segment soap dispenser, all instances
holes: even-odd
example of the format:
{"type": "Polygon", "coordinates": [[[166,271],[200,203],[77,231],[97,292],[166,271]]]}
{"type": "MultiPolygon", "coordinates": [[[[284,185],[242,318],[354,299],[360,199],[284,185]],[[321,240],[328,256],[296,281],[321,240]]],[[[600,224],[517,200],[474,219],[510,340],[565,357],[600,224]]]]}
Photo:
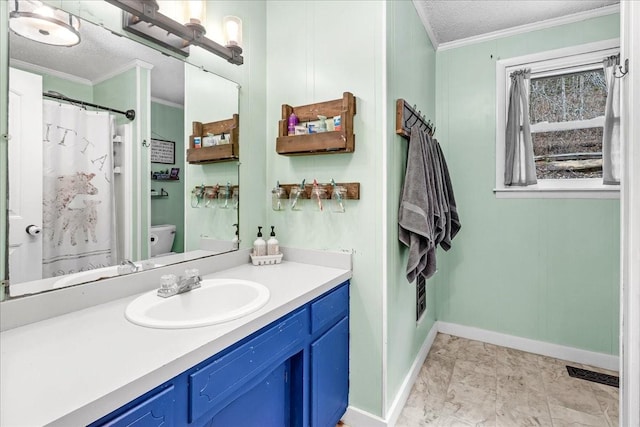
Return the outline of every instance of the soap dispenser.
{"type": "Polygon", "coordinates": [[[239,249],[239,228],[238,224],[233,224],[233,225],[235,228],[235,234],[232,240],[232,248],[235,250],[239,249]]]}
{"type": "Polygon", "coordinates": [[[275,236],[274,228],[276,227],[272,226],[271,225],[271,230],[270,237],[267,242],[267,255],[279,255],[280,251],[279,250],[279,243],[275,236]]]}
{"type": "Polygon", "coordinates": [[[253,244],[253,255],[256,256],[265,256],[267,253],[267,245],[265,241],[262,236],[262,231],[261,233],[262,226],[259,226],[258,229],[257,237],[253,244]]]}

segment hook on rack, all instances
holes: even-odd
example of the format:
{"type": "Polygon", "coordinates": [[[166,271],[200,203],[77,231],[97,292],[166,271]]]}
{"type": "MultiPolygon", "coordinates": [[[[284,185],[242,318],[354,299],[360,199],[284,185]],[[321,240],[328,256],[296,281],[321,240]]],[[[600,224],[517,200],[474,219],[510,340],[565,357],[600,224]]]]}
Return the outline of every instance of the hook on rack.
{"type": "Polygon", "coordinates": [[[396,133],[408,139],[410,135],[412,126],[419,125],[421,129],[425,130],[432,136],[435,134],[435,127],[431,120],[427,120],[425,115],[415,106],[411,107],[404,99],[398,99],[396,103],[396,133]]]}
{"type": "Polygon", "coordinates": [[[629,70],[629,60],[627,57],[624,62],[624,70],[622,66],[623,65],[617,65],[617,68],[613,70],[615,71],[613,73],[614,77],[619,79],[623,77],[628,74],[629,70]],[[616,74],[616,71],[618,71],[622,74],[618,75],[616,74]]]}

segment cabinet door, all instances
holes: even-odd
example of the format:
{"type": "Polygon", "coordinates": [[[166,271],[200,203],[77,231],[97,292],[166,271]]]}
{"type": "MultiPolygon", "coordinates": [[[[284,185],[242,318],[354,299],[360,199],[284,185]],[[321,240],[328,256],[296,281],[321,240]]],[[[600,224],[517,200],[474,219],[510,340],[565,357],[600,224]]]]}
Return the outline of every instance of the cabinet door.
{"type": "Polygon", "coordinates": [[[241,395],[222,410],[216,414],[214,418],[201,425],[209,427],[257,427],[285,427],[290,425],[290,412],[289,397],[290,393],[289,380],[289,362],[285,362],[277,367],[256,385],[241,395]]]}
{"type": "Polygon", "coordinates": [[[172,385],[144,400],[119,416],[107,422],[99,422],[91,425],[98,425],[102,427],[169,427],[174,425],[174,413],[175,397],[174,386],[172,385]]]}
{"type": "Polygon", "coordinates": [[[345,317],[314,342],[311,346],[311,427],[330,427],[336,425],[346,410],[348,402],[349,335],[349,318],[345,317]]]}

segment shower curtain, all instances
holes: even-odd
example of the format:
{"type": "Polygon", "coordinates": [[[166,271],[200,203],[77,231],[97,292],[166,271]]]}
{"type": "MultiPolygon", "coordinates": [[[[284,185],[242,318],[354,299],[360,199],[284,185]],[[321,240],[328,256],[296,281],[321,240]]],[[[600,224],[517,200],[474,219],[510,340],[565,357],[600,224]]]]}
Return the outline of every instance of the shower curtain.
{"type": "Polygon", "coordinates": [[[112,265],[117,260],[115,234],[115,201],[113,189],[113,154],[112,139],[115,123],[112,116],[105,112],[87,111],[76,106],[45,100],[43,109],[43,278],[79,272],[112,265]]]}

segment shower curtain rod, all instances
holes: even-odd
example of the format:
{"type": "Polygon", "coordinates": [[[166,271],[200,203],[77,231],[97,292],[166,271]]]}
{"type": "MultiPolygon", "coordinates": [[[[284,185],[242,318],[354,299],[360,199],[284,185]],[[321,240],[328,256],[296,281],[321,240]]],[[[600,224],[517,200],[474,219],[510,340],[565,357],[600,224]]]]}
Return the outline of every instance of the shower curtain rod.
{"type": "Polygon", "coordinates": [[[50,98],[56,99],[78,104],[82,106],[87,106],[107,111],[124,115],[127,119],[131,120],[135,120],[135,110],[122,111],[83,101],[70,98],[62,94],[57,92],[50,91],[48,92],[44,92],[43,96],[50,98]]]}

